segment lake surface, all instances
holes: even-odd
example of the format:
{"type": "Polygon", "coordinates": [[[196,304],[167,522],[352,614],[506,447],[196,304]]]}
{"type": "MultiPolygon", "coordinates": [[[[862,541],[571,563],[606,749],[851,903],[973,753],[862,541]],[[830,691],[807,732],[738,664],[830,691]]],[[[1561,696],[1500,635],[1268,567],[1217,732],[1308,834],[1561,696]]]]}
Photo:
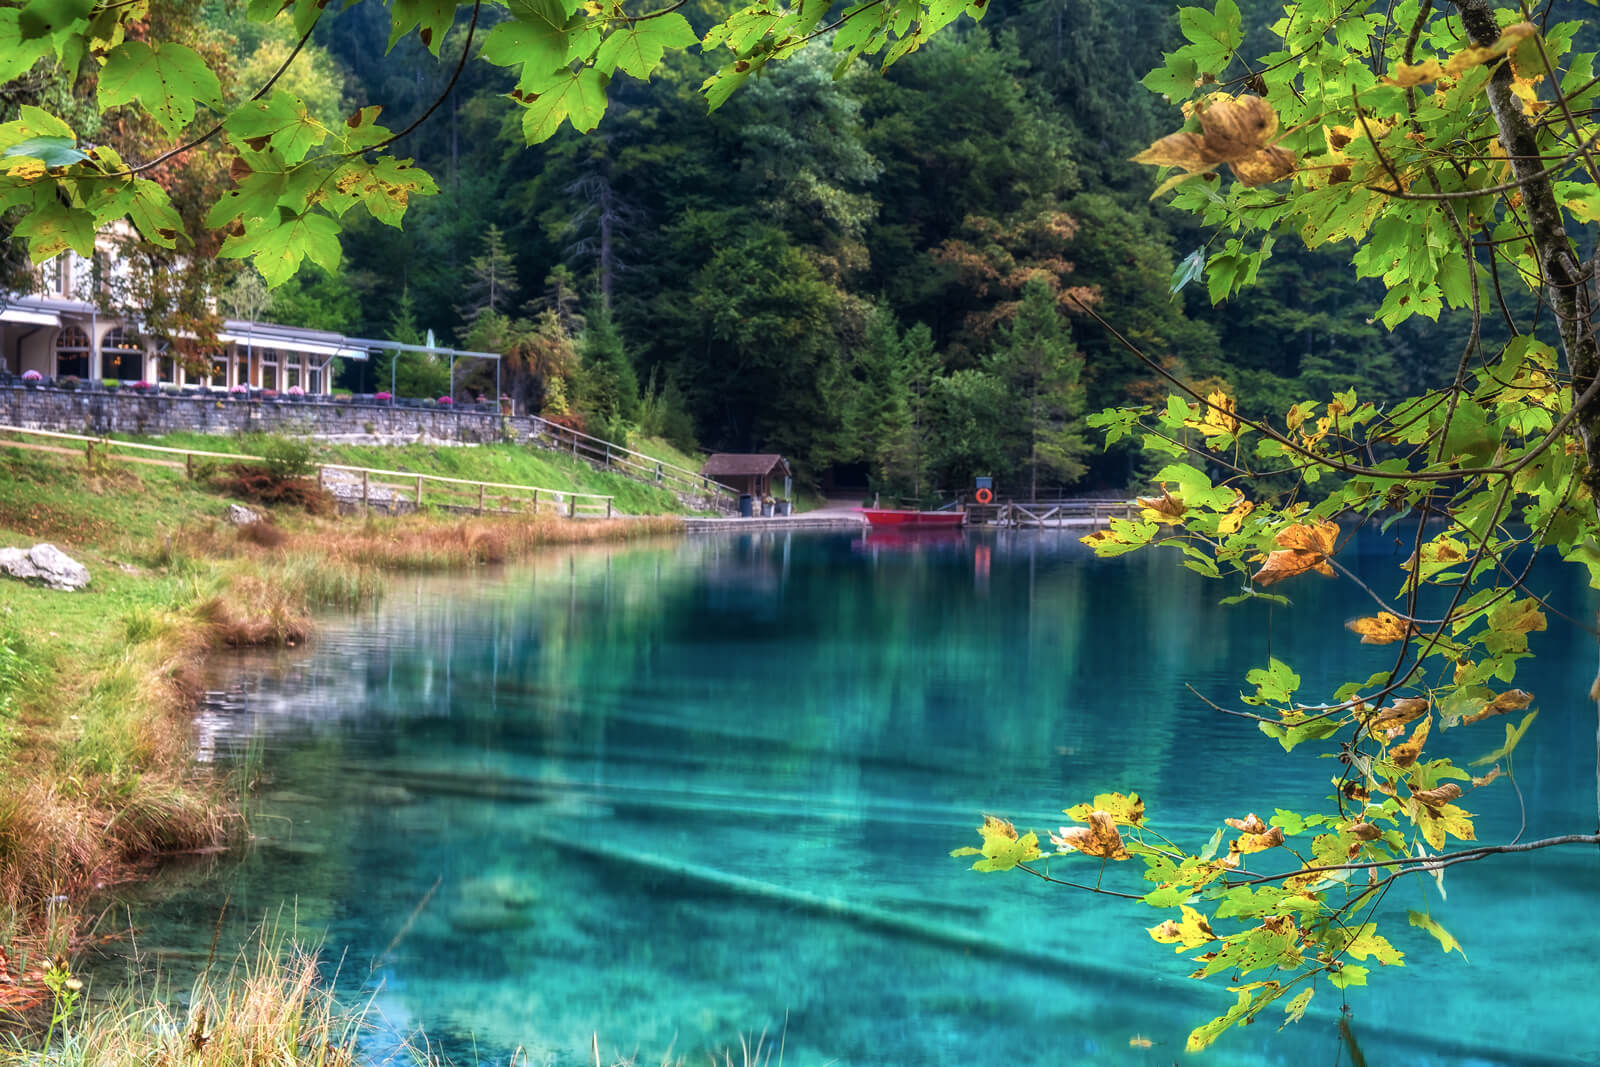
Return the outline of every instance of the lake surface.
{"type": "MultiPolygon", "coordinates": [[[[1043,832],[1065,821],[1058,810],[1107,790],[1139,790],[1163,833],[1200,844],[1225,817],[1319,803],[1334,765],[1305,746],[1289,757],[1246,722],[1209,710],[1185,685],[1235,707],[1244,672],[1277,655],[1302,672],[1304,699],[1321,699],[1328,683],[1390,666],[1393,650],[1360,646],[1341,623],[1372,610],[1348,581],[1305,576],[1283,585],[1294,607],[1216,606],[1231,590],[1179,568],[1175,553],[1099,562],[1068,533],[975,533],[921,541],[824,534],[719,535],[651,545],[561,551],[526,567],[445,580],[395,579],[376,612],[329,619],[311,647],[226,662],[226,681],[245,691],[244,709],[202,716],[203,754],[225,759],[256,736],[265,752],[251,848],[175,869],[119,903],[138,930],[140,967],[160,966],[180,987],[206,956],[220,915],[224,955],[268,915],[322,942],[345,990],[371,996],[383,1022],[374,1049],[418,1027],[461,1063],[586,1063],[593,1032],[606,1055],[702,1062],[704,1050],[782,1034],[784,1064],[1340,1064],[1339,991],[1321,985],[1306,1021],[1277,1034],[1277,1009],[1197,1057],[1182,1053],[1188,1030],[1226,1009],[1232,995],[1184,978],[1193,966],[1143,933],[1167,914],[1010,875],[979,875],[949,856],[989,811],[1043,832]]],[[[1348,991],[1350,1018],[1370,1064],[1600,1063],[1600,852],[1574,847],[1451,869],[1442,901],[1430,878],[1399,883],[1383,903],[1388,936],[1407,956],[1404,970],[1373,968],[1371,988],[1348,991]],[[1428,910],[1463,942],[1470,964],[1405,924],[1406,909],[1428,910]]],[[[1531,837],[1594,827],[1594,638],[1555,618],[1517,684],[1536,693],[1541,715],[1515,756],[1531,837]]],[[[1520,820],[1517,796],[1504,779],[1464,799],[1484,843],[1510,840],[1520,820]]],[[[1397,589],[1407,546],[1374,534],[1340,554],[1381,590],[1397,589]]],[[[1535,571],[1534,586],[1578,618],[1594,617],[1586,590],[1555,566],[1535,571]]],[[[1467,759],[1496,747],[1502,720],[1445,734],[1447,748],[1467,759]]],[[[1109,872],[1107,885],[1145,891],[1136,861],[1109,872]]],[[[1092,860],[1052,866],[1093,879],[1092,860]]],[[[121,974],[121,960],[101,964],[100,980],[121,974]]]]}

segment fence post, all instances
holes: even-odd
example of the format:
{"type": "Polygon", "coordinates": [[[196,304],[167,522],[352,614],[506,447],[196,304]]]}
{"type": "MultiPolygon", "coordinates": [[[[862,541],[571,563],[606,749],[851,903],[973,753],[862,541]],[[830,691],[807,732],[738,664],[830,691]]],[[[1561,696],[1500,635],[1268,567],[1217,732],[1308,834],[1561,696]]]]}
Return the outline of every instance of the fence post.
{"type": "Polygon", "coordinates": [[[533,506],[533,512],[536,517],[538,513],[539,497],[539,489],[534,487],[532,500],[533,506]]]}
{"type": "Polygon", "coordinates": [[[610,442],[607,442],[605,452],[605,456],[604,460],[605,466],[609,469],[611,458],[610,442]]]}
{"type": "Polygon", "coordinates": [[[613,501],[614,498],[607,496],[607,519],[614,518],[613,501]]]}
{"type": "Polygon", "coordinates": [[[568,518],[575,518],[577,509],[577,496],[573,494],[568,497],[568,518]]]}
{"type": "Polygon", "coordinates": [[[362,474],[362,494],[361,499],[364,512],[370,510],[369,497],[369,475],[367,471],[363,469],[362,474]]]}
{"type": "Polygon", "coordinates": [[[485,495],[485,485],[481,482],[479,485],[478,506],[477,512],[480,516],[484,513],[485,495]]]}
{"type": "Polygon", "coordinates": [[[663,480],[663,471],[661,463],[659,461],[656,466],[656,481],[659,485],[663,480]]]}
{"type": "Polygon", "coordinates": [[[415,505],[419,511],[423,501],[423,476],[419,474],[416,478],[415,505]]]}

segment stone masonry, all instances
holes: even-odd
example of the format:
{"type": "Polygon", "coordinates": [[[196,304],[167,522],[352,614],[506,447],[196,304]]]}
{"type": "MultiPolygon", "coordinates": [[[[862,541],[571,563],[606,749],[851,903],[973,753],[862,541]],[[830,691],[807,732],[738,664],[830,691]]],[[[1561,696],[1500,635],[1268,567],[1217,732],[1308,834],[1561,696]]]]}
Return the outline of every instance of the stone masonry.
{"type": "Polygon", "coordinates": [[[131,390],[85,392],[44,388],[30,389],[16,385],[0,388],[0,424],[22,428],[92,435],[115,433],[146,435],[189,432],[221,435],[250,432],[321,436],[366,434],[403,439],[429,439],[472,444],[491,443],[509,439],[525,441],[546,431],[546,421],[536,416],[503,416],[496,411],[415,408],[322,401],[234,399],[221,394],[183,395],[138,392],[131,390]]]}

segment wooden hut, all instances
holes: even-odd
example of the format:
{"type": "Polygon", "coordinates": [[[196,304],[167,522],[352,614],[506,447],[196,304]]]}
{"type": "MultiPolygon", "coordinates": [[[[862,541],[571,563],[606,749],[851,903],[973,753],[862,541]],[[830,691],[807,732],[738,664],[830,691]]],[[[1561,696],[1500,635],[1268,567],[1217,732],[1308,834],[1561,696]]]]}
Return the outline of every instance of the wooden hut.
{"type": "Polygon", "coordinates": [[[718,453],[710,456],[702,469],[701,474],[742,494],[750,494],[758,500],[773,495],[774,477],[781,475],[783,482],[783,499],[790,499],[792,483],[792,471],[783,456],[775,454],[754,454],[718,453]]]}

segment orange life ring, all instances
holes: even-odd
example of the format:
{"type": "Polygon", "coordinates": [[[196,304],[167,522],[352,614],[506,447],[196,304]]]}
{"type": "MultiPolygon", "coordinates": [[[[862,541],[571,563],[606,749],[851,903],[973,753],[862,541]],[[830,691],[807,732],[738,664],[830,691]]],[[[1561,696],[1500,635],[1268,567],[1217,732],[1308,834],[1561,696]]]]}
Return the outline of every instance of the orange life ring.
{"type": "Polygon", "coordinates": [[[987,488],[982,488],[976,491],[975,498],[979,504],[987,505],[993,501],[993,494],[991,490],[987,488]]]}

